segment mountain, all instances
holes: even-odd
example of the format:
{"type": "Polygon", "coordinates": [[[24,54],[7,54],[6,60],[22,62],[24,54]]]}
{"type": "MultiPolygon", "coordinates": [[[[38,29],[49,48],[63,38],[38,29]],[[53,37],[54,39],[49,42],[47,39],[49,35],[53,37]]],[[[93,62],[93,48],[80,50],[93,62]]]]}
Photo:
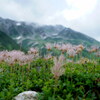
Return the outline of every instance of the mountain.
{"type": "Polygon", "coordinates": [[[6,50],[4,49],[8,50],[19,49],[20,47],[15,41],[6,34],[5,33],[0,31],[0,50],[6,50]]]}
{"type": "Polygon", "coordinates": [[[40,25],[36,23],[32,23],[22,22],[15,21],[13,20],[0,18],[0,30],[4,32],[9,36],[15,40],[18,44],[22,44],[22,47],[26,48],[24,49],[34,46],[42,46],[47,42],[56,43],[54,42],[63,43],[67,43],[78,44],[82,44],[86,46],[96,45],[100,45],[100,42],[99,42],[96,40],[80,32],[75,31],[69,28],[65,27],[61,25],[54,25],[56,26],[48,25],[40,25]]]}

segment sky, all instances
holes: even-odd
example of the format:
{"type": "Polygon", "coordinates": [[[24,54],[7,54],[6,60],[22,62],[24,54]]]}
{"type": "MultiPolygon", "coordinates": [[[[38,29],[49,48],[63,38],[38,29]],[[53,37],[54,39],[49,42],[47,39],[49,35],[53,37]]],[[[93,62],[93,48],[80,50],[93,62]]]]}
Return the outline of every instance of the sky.
{"type": "Polygon", "coordinates": [[[83,33],[94,38],[99,41],[100,41],[100,0],[0,0],[0,17],[14,19],[12,20],[20,21],[33,22],[41,24],[52,25],[59,25],[57,24],[63,25],[67,27],[83,33]]]}

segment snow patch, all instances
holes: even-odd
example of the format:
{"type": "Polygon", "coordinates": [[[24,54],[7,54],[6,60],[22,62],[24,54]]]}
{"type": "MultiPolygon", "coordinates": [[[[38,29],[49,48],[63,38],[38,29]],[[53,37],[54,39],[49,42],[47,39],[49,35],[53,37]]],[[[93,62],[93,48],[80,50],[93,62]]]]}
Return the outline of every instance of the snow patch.
{"type": "Polygon", "coordinates": [[[54,36],[59,35],[57,33],[53,33],[55,34],[51,34],[54,36]]]}
{"type": "Polygon", "coordinates": [[[15,24],[18,26],[20,26],[22,24],[19,22],[15,24]]]}
{"type": "Polygon", "coordinates": [[[18,40],[22,38],[22,36],[18,36],[16,39],[18,40]]]}

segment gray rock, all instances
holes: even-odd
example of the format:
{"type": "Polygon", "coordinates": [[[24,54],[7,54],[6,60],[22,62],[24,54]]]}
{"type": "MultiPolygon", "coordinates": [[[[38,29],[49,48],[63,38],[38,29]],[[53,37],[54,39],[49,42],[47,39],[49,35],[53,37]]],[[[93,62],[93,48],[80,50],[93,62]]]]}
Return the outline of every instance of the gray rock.
{"type": "Polygon", "coordinates": [[[37,97],[37,95],[38,93],[34,91],[27,91],[23,92],[17,95],[14,99],[17,100],[38,100],[37,97]]]}

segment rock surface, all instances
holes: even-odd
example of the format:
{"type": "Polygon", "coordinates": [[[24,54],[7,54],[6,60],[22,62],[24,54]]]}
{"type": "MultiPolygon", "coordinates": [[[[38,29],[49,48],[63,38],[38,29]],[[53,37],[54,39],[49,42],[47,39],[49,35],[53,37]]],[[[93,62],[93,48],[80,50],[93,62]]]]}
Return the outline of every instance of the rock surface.
{"type": "Polygon", "coordinates": [[[85,46],[92,45],[99,45],[100,43],[100,42],[82,33],[75,31],[74,30],[64,26],[60,25],[40,25],[36,23],[31,23],[15,21],[10,19],[4,19],[0,17],[0,31],[4,32],[5,33],[10,37],[15,40],[18,44],[24,44],[22,45],[26,50],[29,49],[31,47],[41,46],[41,47],[45,45],[46,42],[55,43],[55,42],[60,43],[70,43],[75,45],[82,44],[85,46]]]}
{"type": "Polygon", "coordinates": [[[34,91],[27,91],[23,92],[17,95],[14,99],[17,100],[38,100],[37,97],[37,95],[38,93],[34,91]]]}

